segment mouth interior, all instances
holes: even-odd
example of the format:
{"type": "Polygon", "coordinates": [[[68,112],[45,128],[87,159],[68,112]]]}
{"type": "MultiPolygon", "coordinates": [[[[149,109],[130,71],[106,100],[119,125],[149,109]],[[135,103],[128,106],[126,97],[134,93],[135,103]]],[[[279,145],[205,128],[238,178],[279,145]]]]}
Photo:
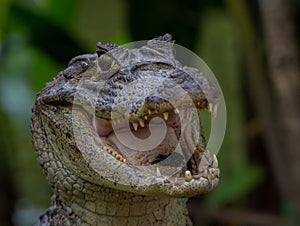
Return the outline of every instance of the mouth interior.
{"type": "Polygon", "coordinates": [[[199,174],[199,166],[203,149],[199,144],[196,144],[187,138],[184,146],[179,141],[180,137],[192,137],[192,131],[188,129],[183,131],[181,128],[184,123],[185,117],[179,117],[182,116],[186,116],[187,110],[183,110],[179,113],[178,111],[171,111],[162,113],[157,111],[149,111],[148,115],[138,122],[131,122],[124,118],[115,120],[113,126],[111,121],[97,117],[94,117],[94,121],[93,123],[99,137],[106,142],[110,146],[112,150],[110,154],[114,155],[117,159],[132,165],[139,166],[144,166],[156,164],[158,163],[170,165],[184,165],[179,176],[184,176],[185,171],[188,170],[194,175],[199,174]],[[116,133],[125,135],[130,132],[137,138],[146,140],[153,133],[158,133],[158,135],[165,126],[166,128],[166,135],[161,143],[154,148],[153,149],[144,151],[134,150],[120,142],[116,134],[116,133]],[[182,150],[182,154],[174,153],[177,146],[182,150]],[[151,133],[149,128],[150,120],[151,122],[151,133]],[[154,120],[158,117],[164,120],[154,120]],[[163,161],[167,159],[169,161],[163,161]]]}

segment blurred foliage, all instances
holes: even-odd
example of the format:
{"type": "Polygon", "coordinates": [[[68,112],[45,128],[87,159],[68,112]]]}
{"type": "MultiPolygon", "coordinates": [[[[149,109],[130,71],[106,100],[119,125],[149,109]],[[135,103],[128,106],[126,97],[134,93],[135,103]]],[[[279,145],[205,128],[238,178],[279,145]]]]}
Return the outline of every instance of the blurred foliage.
{"type": "MultiPolygon", "coordinates": [[[[266,179],[276,177],[271,175],[265,151],[265,147],[261,142],[260,128],[256,123],[257,117],[252,109],[245,79],[245,61],[233,19],[226,8],[224,1],[168,0],[164,1],[114,0],[109,1],[89,0],[1,0],[0,11],[0,136],[0,225],[32,225],[43,210],[48,206],[51,193],[39,167],[32,147],[29,127],[31,110],[36,93],[54,76],[65,67],[70,59],[79,54],[96,51],[96,41],[124,44],[130,41],[148,39],[170,32],[175,38],[177,43],[191,49],[204,59],[214,72],[223,90],[227,106],[228,116],[227,133],[219,157],[222,179],[219,188],[204,198],[196,200],[211,208],[220,209],[229,206],[239,209],[258,209],[280,215],[280,209],[285,205],[278,197],[278,192],[271,181],[266,179]],[[258,198],[250,201],[248,197],[254,197],[260,192],[258,198]],[[276,200],[269,205],[264,203],[271,199],[276,200]],[[255,145],[248,145],[251,140],[255,145]]],[[[260,23],[257,1],[247,1],[254,22],[260,23]]],[[[293,0],[296,12],[300,10],[300,1],[293,0]]],[[[250,34],[260,37],[262,25],[258,24],[256,34],[250,34]]]]}
{"type": "Polygon", "coordinates": [[[227,13],[221,10],[207,10],[204,16],[207,19],[202,21],[202,36],[196,51],[203,60],[209,65],[216,76],[223,90],[224,95],[226,102],[228,124],[227,125],[227,132],[222,146],[222,150],[218,156],[221,160],[220,168],[222,173],[223,178],[221,182],[222,189],[218,189],[211,195],[207,196],[213,206],[220,206],[231,201],[236,200],[245,195],[261,182],[264,174],[262,168],[249,164],[247,160],[246,146],[246,142],[244,134],[245,130],[244,126],[246,121],[245,106],[245,98],[243,95],[243,84],[240,72],[241,68],[237,67],[241,62],[238,53],[239,50],[236,44],[236,36],[231,19],[227,13]]]}

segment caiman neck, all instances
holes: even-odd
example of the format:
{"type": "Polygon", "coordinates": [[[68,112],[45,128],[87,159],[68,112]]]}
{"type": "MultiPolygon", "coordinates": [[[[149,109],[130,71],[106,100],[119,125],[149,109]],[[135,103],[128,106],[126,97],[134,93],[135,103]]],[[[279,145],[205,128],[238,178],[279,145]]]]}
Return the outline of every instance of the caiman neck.
{"type": "Polygon", "coordinates": [[[103,226],[108,225],[115,225],[119,226],[128,225],[190,225],[190,221],[186,207],[186,203],[187,199],[178,199],[162,197],[143,196],[132,193],[94,185],[95,184],[85,183],[84,186],[73,184],[72,189],[64,191],[60,190],[60,194],[52,196],[52,204],[57,210],[60,219],[57,220],[59,224],[68,225],[99,225],[103,226]]]}

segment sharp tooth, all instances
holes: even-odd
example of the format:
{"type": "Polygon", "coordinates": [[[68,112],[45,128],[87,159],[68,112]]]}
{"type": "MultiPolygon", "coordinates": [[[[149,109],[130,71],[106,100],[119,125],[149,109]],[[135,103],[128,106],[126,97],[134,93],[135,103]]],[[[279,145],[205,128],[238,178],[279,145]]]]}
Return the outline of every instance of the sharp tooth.
{"type": "Polygon", "coordinates": [[[151,115],[152,113],[152,111],[150,110],[148,110],[148,115],[151,115]]]}
{"type": "Polygon", "coordinates": [[[218,161],[216,156],[214,153],[213,158],[213,162],[212,167],[214,168],[218,168],[218,161]]]}
{"type": "Polygon", "coordinates": [[[161,173],[159,167],[156,168],[157,177],[161,177],[161,173]]]}
{"type": "Polygon", "coordinates": [[[115,157],[117,160],[121,161],[122,157],[121,156],[117,154],[115,157]]]}
{"type": "Polygon", "coordinates": [[[148,120],[148,118],[146,114],[144,117],[145,120],[148,120]]]}
{"type": "Polygon", "coordinates": [[[137,131],[138,129],[138,123],[132,123],[134,130],[137,131]]]}
{"type": "Polygon", "coordinates": [[[215,118],[217,114],[217,112],[218,104],[214,104],[213,109],[212,116],[215,118]]]}
{"type": "Polygon", "coordinates": [[[174,109],[174,113],[177,114],[179,114],[179,110],[178,109],[174,109]]]}
{"type": "Polygon", "coordinates": [[[209,112],[212,112],[213,108],[213,104],[211,103],[209,103],[209,110],[208,108],[209,112]]]}
{"type": "Polygon", "coordinates": [[[211,116],[215,118],[216,117],[218,104],[215,104],[209,103],[209,110],[211,113],[213,115],[211,116]]]}
{"type": "Polygon", "coordinates": [[[174,185],[177,186],[179,185],[178,178],[179,177],[175,177],[174,185]]]}
{"type": "Polygon", "coordinates": [[[167,122],[169,115],[169,113],[168,112],[164,112],[163,115],[164,118],[167,122]]]}
{"type": "Polygon", "coordinates": [[[192,179],[192,175],[190,171],[188,170],[186,171],[185,172],[185,181],[188,182],[192,181],[193,177],[192,179]]]}
{"type": "Polygon", "coordinates": [[[166,177],[164,179],[164,183],[170,183],[169,179],[166,177]]]}
{"type": "Polygon", "coordinates": [[[140,120],[139,123],[141,127],[144,127],[145,125],[144,121],[142,120],[140,120]]]}

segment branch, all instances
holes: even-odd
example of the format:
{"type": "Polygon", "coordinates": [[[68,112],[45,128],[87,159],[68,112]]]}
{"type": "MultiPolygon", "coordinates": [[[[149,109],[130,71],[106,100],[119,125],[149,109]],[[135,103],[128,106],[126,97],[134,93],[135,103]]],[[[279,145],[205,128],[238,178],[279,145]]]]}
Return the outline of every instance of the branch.
{"type": "Polygon", "coordinates": [[[291,200],[297,212],[298,218],[300,215],[300,179],[299,174],[300,170],[300,166],[299,162],[300,158],[299,144],[300,134],[300,64],[298,48],[295,38],[295,26],[291,16],[290,1],[284,0],[261,0],[261,7],[263,18],[265,37],[268,49],[268,59],[270,74],[270,78],[272,82],[276,96],[276,112],[277,120],[280,124],[279,131],[281,131],[281,138],[283,145],[281,148],[284,153],[282,160],[287,166],[287,172],[286,177],[290,184],[289,189],[291,200]]]}

